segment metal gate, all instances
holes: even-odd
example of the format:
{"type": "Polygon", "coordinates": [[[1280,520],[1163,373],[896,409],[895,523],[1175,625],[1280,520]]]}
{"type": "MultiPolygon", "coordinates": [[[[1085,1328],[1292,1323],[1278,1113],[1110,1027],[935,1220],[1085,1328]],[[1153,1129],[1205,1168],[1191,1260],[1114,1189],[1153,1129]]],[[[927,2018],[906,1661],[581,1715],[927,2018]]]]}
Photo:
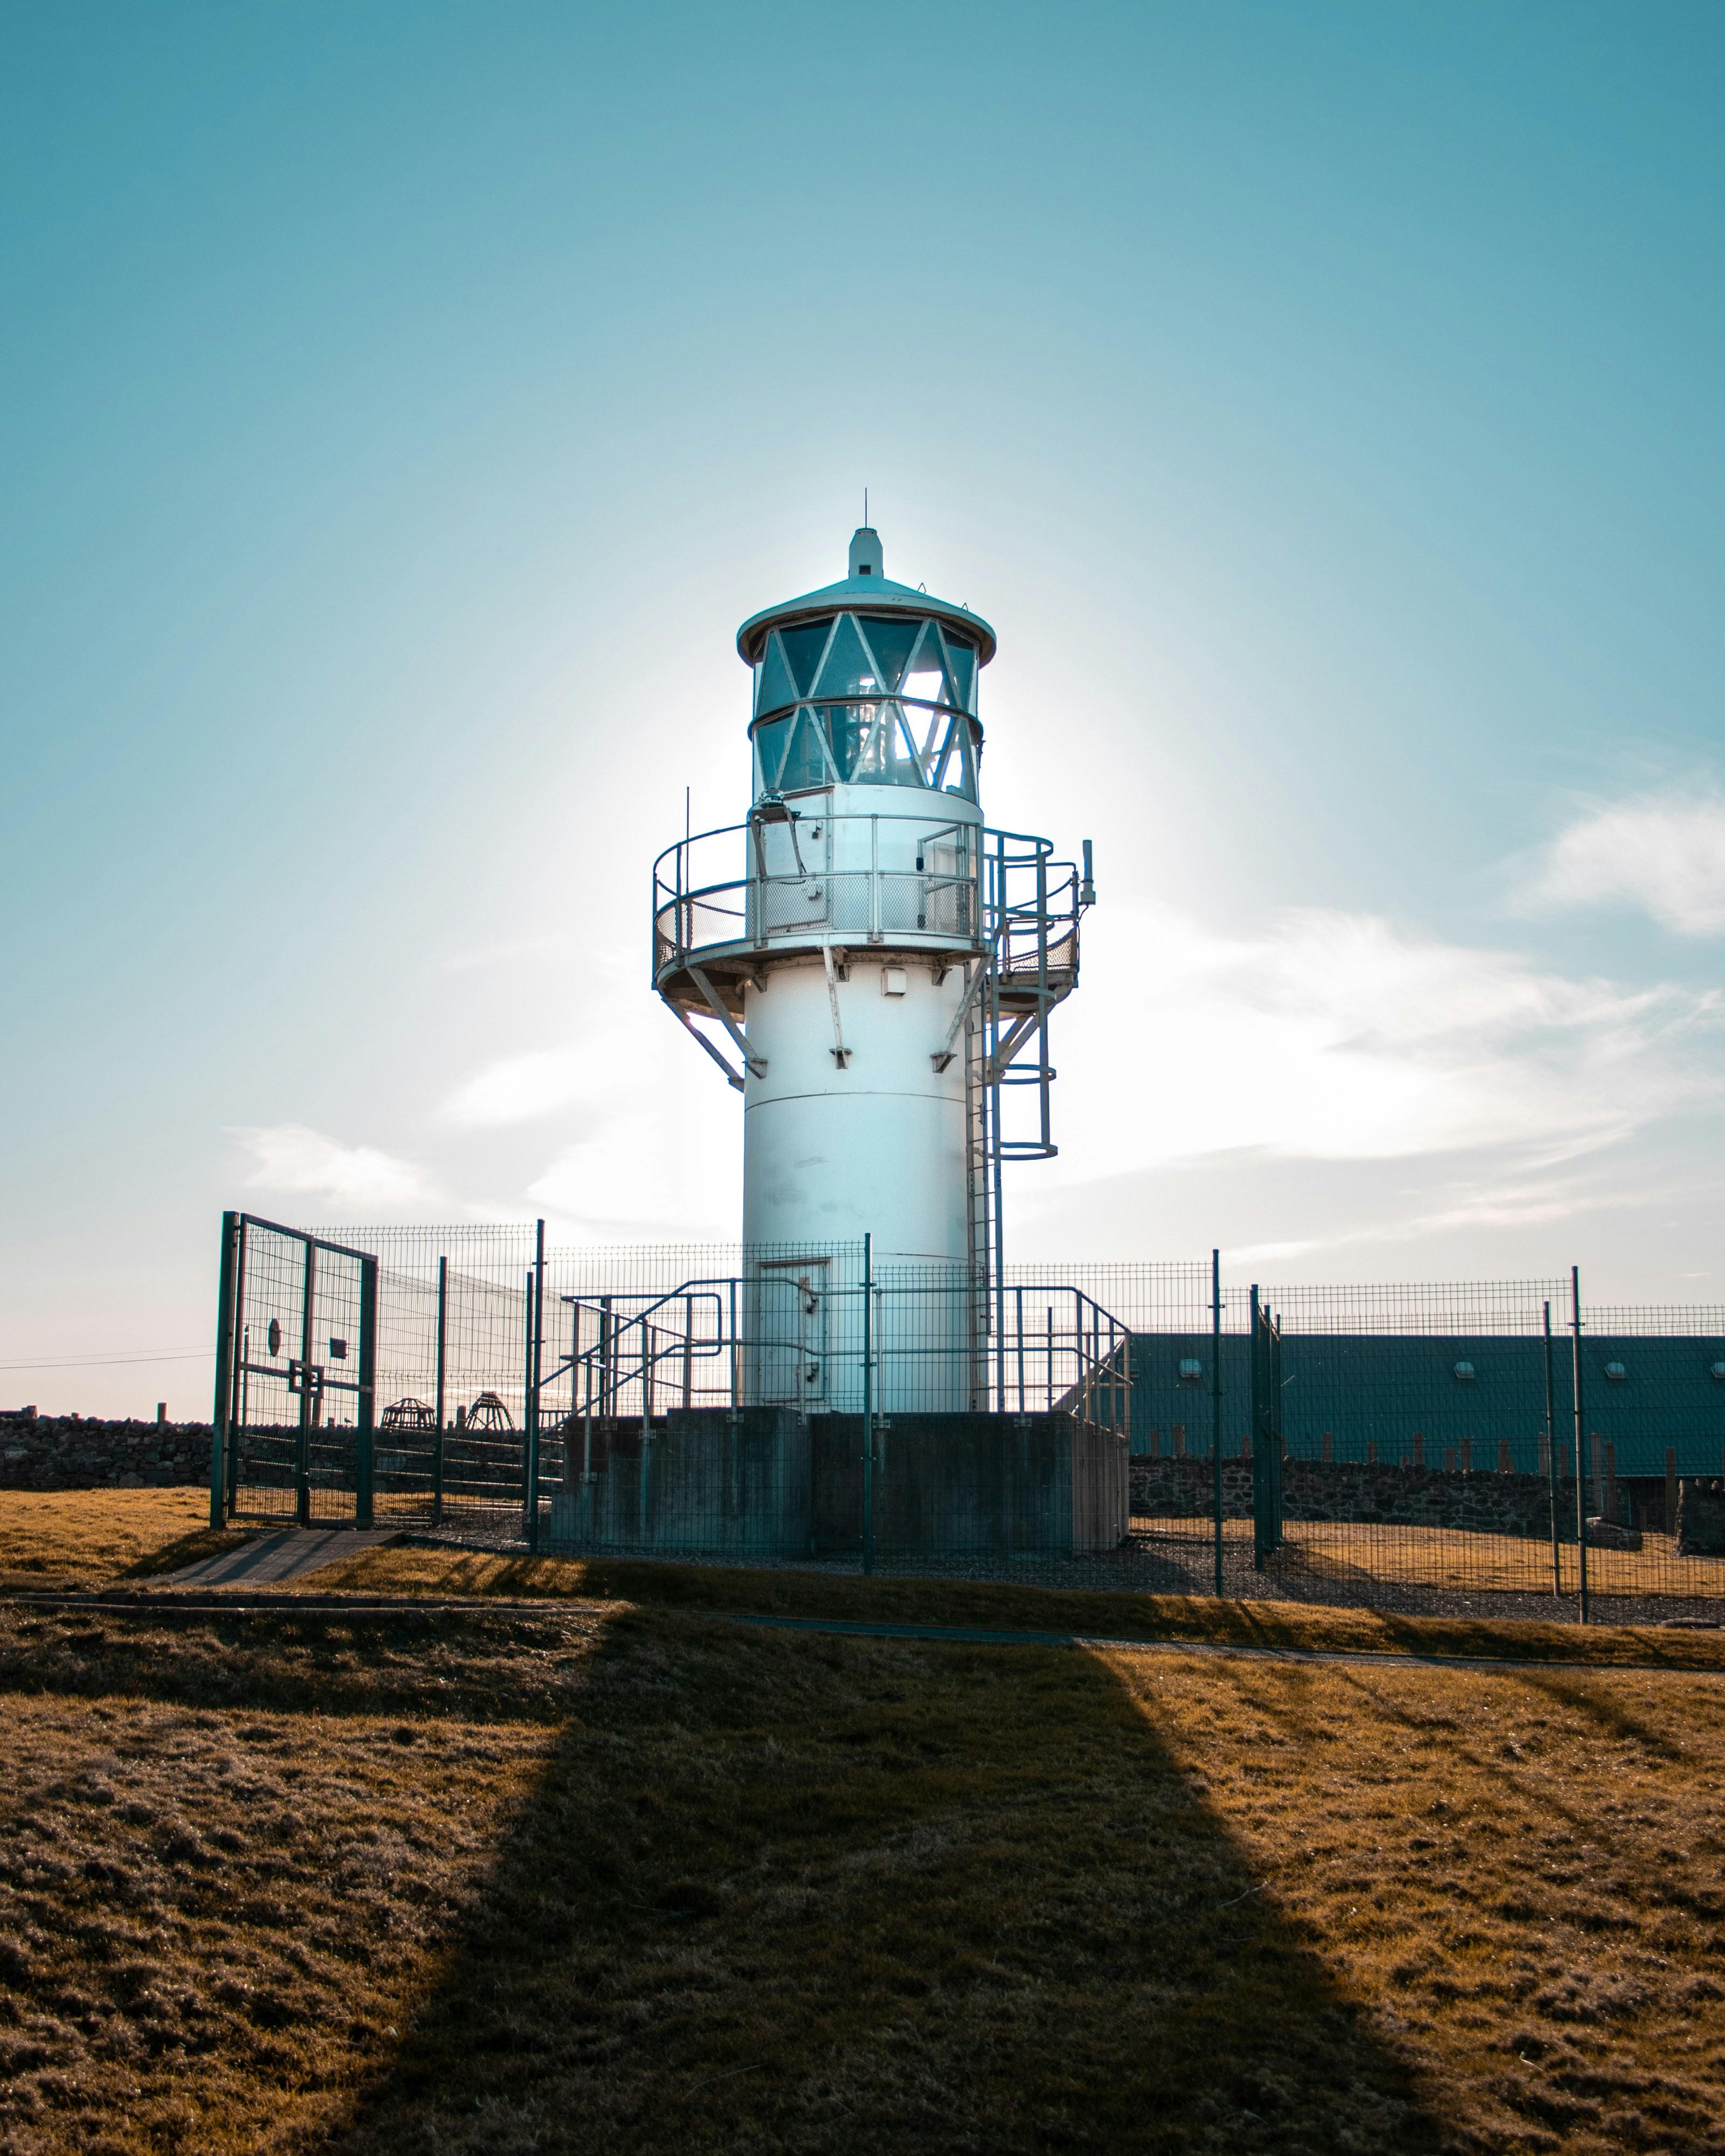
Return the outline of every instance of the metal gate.
{"type": "Polygon", "coordinates": [[[246,1214],[223,1214],[217,1383],[218,1415],[211,1483],[211,1525],[242,1514],[367,1527],[372,1524],[378,1262],[375,1255],[246,1214]]]}

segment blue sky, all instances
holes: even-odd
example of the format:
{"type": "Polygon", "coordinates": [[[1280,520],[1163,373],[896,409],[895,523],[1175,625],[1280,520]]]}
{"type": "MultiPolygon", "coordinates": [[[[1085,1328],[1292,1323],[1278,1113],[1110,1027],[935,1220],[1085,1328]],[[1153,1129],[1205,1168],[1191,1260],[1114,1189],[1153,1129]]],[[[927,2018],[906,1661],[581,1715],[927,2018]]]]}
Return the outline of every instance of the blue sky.
{"type": "Polygon", "coordinates": [[[747,785],[741,618],[838,573],[866,483],[892,573],[978,607],[1002,639],[983,689],[990,817],[1096,846],[1101,901],[1059,1044],[1058,1162],[1017,1173],[1008,1204],[1017,1256],[1185,1258],[1221,1244],[1232,1273],[1281,1280],[1532,1275],[1579,1260],[1597,1299],[1725,1302],[1718,1241],[1725,860],[1720,469],[1725,13],[1711,5],[729,8],[361,5],[0,8],[0,268],[5,288],[0,699],[6,780],[0,1393],[64,1407],[200,1406],[204,1363],[18,1366],[203,1347],[219,1207],[320,1220],[549,1215],[562,1240],[680,1240],[735,1228],[737,1103],[646,989],[648,865],[682,824],[732,821],[747,785]]]}

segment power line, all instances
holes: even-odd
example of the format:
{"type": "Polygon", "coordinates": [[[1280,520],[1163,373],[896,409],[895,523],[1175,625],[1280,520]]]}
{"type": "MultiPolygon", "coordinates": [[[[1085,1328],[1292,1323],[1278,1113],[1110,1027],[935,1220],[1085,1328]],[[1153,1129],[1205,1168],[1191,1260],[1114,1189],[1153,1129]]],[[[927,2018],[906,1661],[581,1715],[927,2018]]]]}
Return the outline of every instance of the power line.
{"type": "Polygon", "coordinates": [[[214,1350],[208,1349],[75,1358],[50,1358],[45,1360],[0,1363],[0,1372],[57,1368],[78,1368],[102,1366],[145,1363],[189,1359],[213,1359],[214,1350]]]}

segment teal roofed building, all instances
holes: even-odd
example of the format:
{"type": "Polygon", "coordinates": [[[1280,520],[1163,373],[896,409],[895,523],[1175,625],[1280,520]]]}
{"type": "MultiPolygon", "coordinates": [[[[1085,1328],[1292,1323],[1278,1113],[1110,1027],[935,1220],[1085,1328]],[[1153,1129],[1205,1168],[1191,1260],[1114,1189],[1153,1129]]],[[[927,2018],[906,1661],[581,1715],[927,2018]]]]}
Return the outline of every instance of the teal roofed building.
{"type": "MultiPolygon", "coordinates": [[[[1296,1458],[1412,1462],[1417,1450],[1428,1467],[1459,1464],[1463,1450],[1476,1470],[1495,1468],[1503,1446],[1515,1471],[1544,1471],[1541,1439],[1547,1415],[1544,1342],[1529,1336],[1287,1333],[1283,1341],[1281,1419],[1287,1450],[1296,1458]]],[[[1617,1474],[1626,1478],[1662,1476],[1671,1450],[1679,1476],[1718,1476],[1725,1466],[1725,1336],[1587,1335],[1581,1353],[1584,1431],[1614,1448],[1617,1474]]],[[[1132,1344],[1132,1451],[1209,1453],[1213,1342],[1209,1332],[1135,1332],[1132,1344]]],[[[1248,1340],[1227,1334],[1221,1339],[1224,1454],[1238,1455],[1248,1424],[1248,1340]]],[[[1564,1335],[1553,1340],[1553,1388],[1559,1447],[1574,1443],[1571,1341],[1564,1335]]]]}

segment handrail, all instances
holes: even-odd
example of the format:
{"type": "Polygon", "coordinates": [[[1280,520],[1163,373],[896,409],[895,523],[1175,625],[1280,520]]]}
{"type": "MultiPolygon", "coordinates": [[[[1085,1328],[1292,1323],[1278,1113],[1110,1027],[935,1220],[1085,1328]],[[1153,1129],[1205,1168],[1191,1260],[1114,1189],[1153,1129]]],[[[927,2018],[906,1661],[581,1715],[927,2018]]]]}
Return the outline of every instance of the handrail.
{"type": "MultiPolygon", "coordinates": [[[[783,819],[758,818],[691,835],[664,850],[653,864],[654,978],[681,969],[691,954],[734,946],[755,949],[781,947],[802,937],[829,942],[835,930],[878,943],[884,936],[928,938],[943,947],[981,952],[997,946],[993,964],[1003,978],[1019,983],[1033,973],[1044,985],[1053,958],[1074,951],[1082,901],[1075,865],[1054,862],[1052,841],[956,819],[917,833],[914,863],[880,863],[880,824],[917,825],[926,816],[789,811],[783,819]],[[827,858],[805,863],[798,845],[796,867],[768,868],[762,839],[780,821],[826,834],[827,858]],[[730,839],[747,842],[740,873],[694,880],[697,849],[730,839]],[[831,846],[832,834],[870,826],[869,859],[851,864],[831,846]],[[953,848],[955,861],[931,865],[927,849],[942,844],[953,848]],[[834,917],[848,911],[857,916],[849,926],[834,917]]],[[[1056,963],[1053,969],[1065,975],[1076,968],[1056,963]]]]}
{"type": "MultiPolygon", "coordinates": [[[[656,1394],[669,1365],[682,1365],[684,1405],[695,1406],[694,1366],[729,1361],[716,1390],[733,1412],[778,1356],[799,1363],[813,1355],[841,1378],[858,1350],[860,1285],[822,1288],[822,1299],[839,1313],[837,1335],[814,1347],[798,1332],[762,1321],[757,1276],[704,1276],[656,1295],[564,1295],[565,1305],[600,1318],[600,1337],[563,1359],[553,1376],[572,1378],[572,1419],[639,1419],[650,1432],[656,1394]],[[711,1327],[694,1325],[696,1306],[709,1314],[711,1327]]],[[[1119,1431],[1129,1427],[1129,1328],[1087,1293],[1067,1283],[1030,1283],[993,1287],[981,1300],[988,1318],[988,1348],[978,1368],[983,1405],[1002,1413],[1070,1412],[1119,1431]]],[[[937,1306],[973,1294],[963,1280],[895,1280],[876,1276],[870,1291],[880,1308],[872,1329],[876,1368],[897,1373],[900,1398],[917,1391],[915,1372],[924,1361],[936,1372],[952,1363],[954,1327],[943,1317],[920,1321],[916,1305],[937,1306]]],[[[946,1400],[945,1378],[935,1377],[933,1396],[946,1400]]],[[[711,1405],[714,1389],[710,1380],[698,1388],[711,1405]]]]}

